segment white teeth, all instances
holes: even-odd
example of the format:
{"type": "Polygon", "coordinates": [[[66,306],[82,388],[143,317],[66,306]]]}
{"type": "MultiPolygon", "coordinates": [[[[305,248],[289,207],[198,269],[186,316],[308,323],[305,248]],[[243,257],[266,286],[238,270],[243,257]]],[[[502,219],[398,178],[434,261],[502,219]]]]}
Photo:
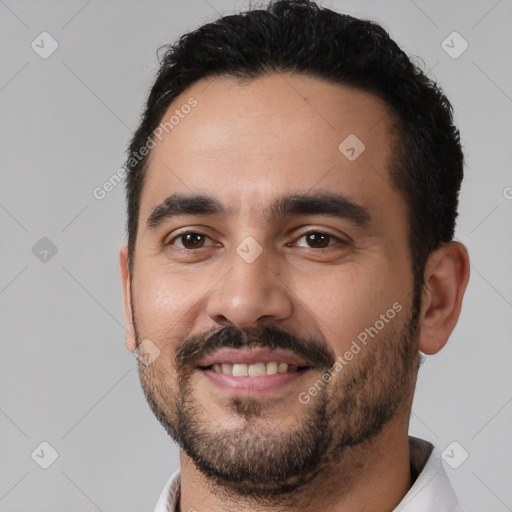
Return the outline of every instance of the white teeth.
{"type": "Polygon", "coordinates": [[[267,363],[267,373],[268,375],[277,374],[278,372],[278,363],[274,361],[267,363]]]}
{"type": "Polygon", "coordinates": [[[233,376],[247,376],[248,374],[248,365],[246,364],[233,364],[232,373],[233,376]]]}
{"type": "Polygon", "coordinates": [[[252,377],[253,377],[265,375],[267,374],[265,363],[262,362],[258,363],[252,364],[248,366],[248,375],[252,377]]]}
{"type": "Polygon", "coordinates": [[[298,366],[281,362],[272,361],[267,363],[261,362],[254,363],[249,365],[237,363],[221,363],[223,364],[216,363],[212,365],[212,370],[218,373],[221,373],[238,377],[248,376],[255,377],[266,375],[273,375],[279,373],[285,373],[297,371],[298,366]]]}
{"type": "Polygon", "coordinates": [[[232,372],[233,364],[229,363],[222,363],[222,373],[232,375],[232,372]]]}

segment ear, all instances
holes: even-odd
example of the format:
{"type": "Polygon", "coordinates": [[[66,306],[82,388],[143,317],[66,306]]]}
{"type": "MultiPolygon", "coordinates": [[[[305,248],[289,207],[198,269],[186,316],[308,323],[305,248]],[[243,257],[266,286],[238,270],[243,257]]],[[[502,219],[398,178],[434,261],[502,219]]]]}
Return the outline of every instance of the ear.
{"type": "Polygon", "coordinates": [[[425,285],[422,294],[422,308],[420,320],[419,350],[425,354],[435,354],[445,346],[459,318],[464,293],[469,279],[470,267],[468,251],[461,242],[450,242],[435,250],[430,256],[426,264],[424,276],[425,285]]]}
{"type": "Polygon", "coordinates": [[[128,249],[126,245],[123,245],[120,249],[119,259],[122,285],[123,289],[125,320],[126,329],[125,340],[125,345],[129,351],[134,352],[136,345],[136,336],[133,321],[131,301],[131,283],[128,266],[128,249]]]}

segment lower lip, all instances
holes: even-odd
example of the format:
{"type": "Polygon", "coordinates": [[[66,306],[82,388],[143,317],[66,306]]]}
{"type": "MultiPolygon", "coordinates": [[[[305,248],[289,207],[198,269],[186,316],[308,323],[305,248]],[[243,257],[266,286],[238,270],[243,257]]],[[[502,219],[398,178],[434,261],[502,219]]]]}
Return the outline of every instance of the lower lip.
{"type": "Polygon", "coordinates": [[[231,375],[213,371],[214,370],[199,370],[209,381],[222,388],[228,391],[255,394],[259,394],[277,390],[280,390],[283,386],[288,385],[301,379],[310,369],[304,369],[298,371],[253,377],[247,376],[238,377],[231,375]]]}

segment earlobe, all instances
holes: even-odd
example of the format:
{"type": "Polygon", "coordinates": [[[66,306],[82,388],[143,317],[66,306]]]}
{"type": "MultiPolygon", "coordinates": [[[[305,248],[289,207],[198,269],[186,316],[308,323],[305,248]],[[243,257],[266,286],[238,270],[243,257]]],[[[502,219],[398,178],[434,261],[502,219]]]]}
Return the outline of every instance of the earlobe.
{"type": "Polygon", "coordinates": [[[450,242],[435,250],[430,256],[425,267],[425,284],[422,297],[422,309],[420,319],[419,351],[429,355],[436,353],[445,346],[459,318],[464,294],[469,278],[470,267],[468,251],[461,242],[450,242]]]}
{"type": "Polygon", "coordinates": [[[123,292],[124,303],[125,323],[126,328],[125,337],[125,346],[130,352],[134,352],[136,345],[136,336],[133,321],[131,294],[131,282],[128,265],[128,247],[124,244],[120,249],[119,257],[120,269],[123,292]]]}

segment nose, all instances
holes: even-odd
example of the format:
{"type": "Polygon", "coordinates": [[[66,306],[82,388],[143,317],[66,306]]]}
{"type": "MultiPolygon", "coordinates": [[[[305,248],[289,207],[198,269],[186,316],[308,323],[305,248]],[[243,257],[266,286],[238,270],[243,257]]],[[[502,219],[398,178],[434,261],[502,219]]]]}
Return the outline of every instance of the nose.
{"type": "Polygon", "coordinates": [[[242,329],[250,329],[266,322],[272,324],[289,318],[293,312],[292,292],[279,276],[275,263],[270,267],[270,255],[268,251],[264,250],[253,262],[246,261],[238,252],[233,251],[227,272],[210,295],[207,307],[207,313],[212,320],[220,325],[234,325],[242,329]]]}

